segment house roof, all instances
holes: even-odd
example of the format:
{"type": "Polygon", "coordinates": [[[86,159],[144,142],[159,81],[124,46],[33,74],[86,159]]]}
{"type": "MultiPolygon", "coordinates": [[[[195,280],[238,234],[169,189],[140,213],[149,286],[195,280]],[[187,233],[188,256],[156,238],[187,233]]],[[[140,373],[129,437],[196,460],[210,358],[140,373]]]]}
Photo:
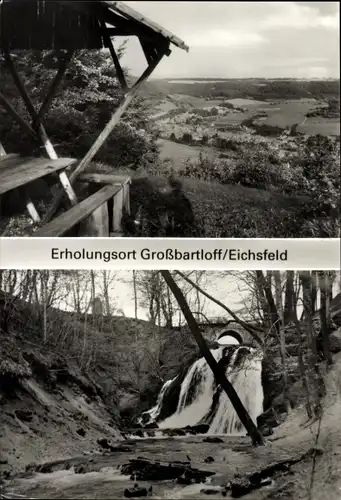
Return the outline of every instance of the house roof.
{"type": "Polygon", "coordinates": [[[0,3],[0,48],[5,46],[12,50],[19,49],[96,49],[104,47],[101,22],[111,31],[109,36],[137,36],[141,41],[157,48],[162,45],[166,47],[172,44],[181,49],[188,51],[188,46],[179,38],[122,2],[117,1],[95,0],[86,1],[76,0],[6,0],[0,3]]]}

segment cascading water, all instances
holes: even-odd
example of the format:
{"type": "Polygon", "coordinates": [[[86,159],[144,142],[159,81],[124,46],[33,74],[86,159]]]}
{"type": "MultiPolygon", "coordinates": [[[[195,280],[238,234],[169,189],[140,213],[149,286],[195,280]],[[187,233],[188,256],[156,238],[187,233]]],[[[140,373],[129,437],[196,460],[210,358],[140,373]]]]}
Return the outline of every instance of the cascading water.
{"type": "MultiPolygon", "coordinates": [[[[180,428],[189,425],[196,425],[208,412],[211,406],[214,393],[214,377],[210,368],[207,364],[205,358],[199,358],[190,368],[185,378],[182,383],[179,398],[178,405],[175,413],[171,416],[162,422],[158,423],[159,428],[180,428]]],[[[211,352],[217,362],[223,357],[223,348],[211,350],[211,352]]]]}
{"type": "MultiPolygon", "coordinates": [[[[245,434],[245,430],[225,392],[216,383],[212,372],[204,358],[199,358],[189,369],[181,385],[176,411],[170,416],[161,422],[158,418],[169,388],[175,379],[167,381],[160,391],[156,406],[147,412],[151,421],[157,422],[159,428],[181,428],[202,423],[210,424],[208,434],[245,434]]],[[[222,347],[210,351],[217,362],[225,362],[225,372],[253,421],[263,412],[263,390],[261,381],[262,357],[258,350],[243,345],[234,349],[222,347]]]]}
{"type": "Polygon", "coordinates": [[[156,421],[160,413],[163,401],[164,396],[167,389],[173,382],[177,377],[174,378],[169,380],[165,382],[161,389],[157,399],[156,405],[149,410],[145,411],[137,421],[139,424],[143,424],[145,425],[149,423],[154,422],[156,421]]]}

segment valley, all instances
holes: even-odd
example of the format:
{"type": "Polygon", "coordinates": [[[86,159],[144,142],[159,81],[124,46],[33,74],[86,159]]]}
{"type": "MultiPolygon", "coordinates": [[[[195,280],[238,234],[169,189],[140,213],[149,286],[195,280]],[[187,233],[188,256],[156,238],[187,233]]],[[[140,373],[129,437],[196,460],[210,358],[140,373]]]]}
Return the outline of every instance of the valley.
{"type": "MultiPolygon", "coordinates": [[[[241,323],[224,318],[198,323],[206,345],[236,392],[240,403],[262,437],[263,443],[255,446],[241,421],[240,410],[217,382],[206,360],[201,354],[191,331],[186,324],[162,326],[155,321],[140,320],[117,314],[106,314],[97,304],[90,314],[56,307],[75,279],[86,285],[87,274],[75,272],[64,275],[51,273],[49,279],[55,280],[55,303],[46,308],[46,316],[40,314],[43,303],[31,302],[4,292],[0,293],[0,499],[5,500],[12,498],[108,498],[149,497],[158,499],[175,498],[205,498],[212,496],[250,500],[307,499],[324,500],[326,492],[332,500],[339,499],[341,443],[339,429],[339,417],[341,409],[341,294],[332,285],[328,333],[330,366],[325,361],[322,336],[321,309],[317,309],[311,319],[285,323],[286,373],[290,382],[284,393],[282,360],[277,335],[264,333],[260,323],[241,323]],[[310,350],[310,328],[317,332],[319,393],[310,373],[306,355],[310,350]],[[302,373],[307,379],[308,386],[302,385],[302,373]],[[301,348],[304,352],[303,367],[300,363],[301,348]]],[[[24,294],[28,293],[35,279],[29,277],[25,292],[25,273],[16,276],[24,294]]],[[[121,282],[105,274],[118,291],[121,282]]],[[[151,276],[141,274],[142,283],[147,287],[151,276]]],[[[167,305],[177,318],[175,301],[167,305]]],[[[291,287],[285,272],[282,277],[284,285],[291,287]]],[[[103,303],[112,304],[111,294],[103,303]]],[[[95,288],[100,289],[97,275],[95,288]]],[[[6,284],[7,274],[2,274],[6,284]]]]}

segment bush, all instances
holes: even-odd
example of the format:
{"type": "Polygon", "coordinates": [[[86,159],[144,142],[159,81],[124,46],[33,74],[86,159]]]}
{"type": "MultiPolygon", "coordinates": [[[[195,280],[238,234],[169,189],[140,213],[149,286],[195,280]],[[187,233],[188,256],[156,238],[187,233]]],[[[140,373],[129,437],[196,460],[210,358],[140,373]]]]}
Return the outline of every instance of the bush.
{"type": "MultiPolygon", "coordinates": [[[[46,130],[59,155],[80,158],[84,156],[109,120],[122,98],[122,92],[117,81],[112,61],[107,51],[99,50],[80,50],[76,51],[51,107],[44,120],[46,130]]],[[[148,119],[146,105],[142,98],[137,98],[123,116],[113,133],[100,149],[95,158],[99,161],[110,163],[114,168],[130,165],[134,168],[147,164],[158,156],[153,125],[148,119]]],[[[22,51],[17,53],[15,62],[35,105],[39,107],[43,101],[50,83],[55,74],[57,57],[56,51],[22,51]]],[[[23,133],[9,115],[0,112],[0,134],[6,150],[26,154],[41,154],[41,144],[36,143],[30,137],[23,133]]],[[[13,82],[0,63],[0,69],[2,77],[1,90],[11,98],[11,103],[23,117],[28,118],[23,106],[17,95],[13,93],[13,82]]],[[[124,52],[119,49],[119,56],[124,52]]]]}

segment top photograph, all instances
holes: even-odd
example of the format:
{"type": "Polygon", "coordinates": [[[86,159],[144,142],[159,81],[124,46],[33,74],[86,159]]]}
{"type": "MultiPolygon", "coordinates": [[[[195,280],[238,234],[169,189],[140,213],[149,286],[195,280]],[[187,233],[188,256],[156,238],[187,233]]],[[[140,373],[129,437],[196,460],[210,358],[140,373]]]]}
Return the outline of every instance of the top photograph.
{"type": "Polygon", "coordinates": [[[340,92],[339,69],[339,2],[227,2],[127,1],[0,0],[0,237],[142,237],[199,238],[335,238],[340,236],[340,92]]]}

